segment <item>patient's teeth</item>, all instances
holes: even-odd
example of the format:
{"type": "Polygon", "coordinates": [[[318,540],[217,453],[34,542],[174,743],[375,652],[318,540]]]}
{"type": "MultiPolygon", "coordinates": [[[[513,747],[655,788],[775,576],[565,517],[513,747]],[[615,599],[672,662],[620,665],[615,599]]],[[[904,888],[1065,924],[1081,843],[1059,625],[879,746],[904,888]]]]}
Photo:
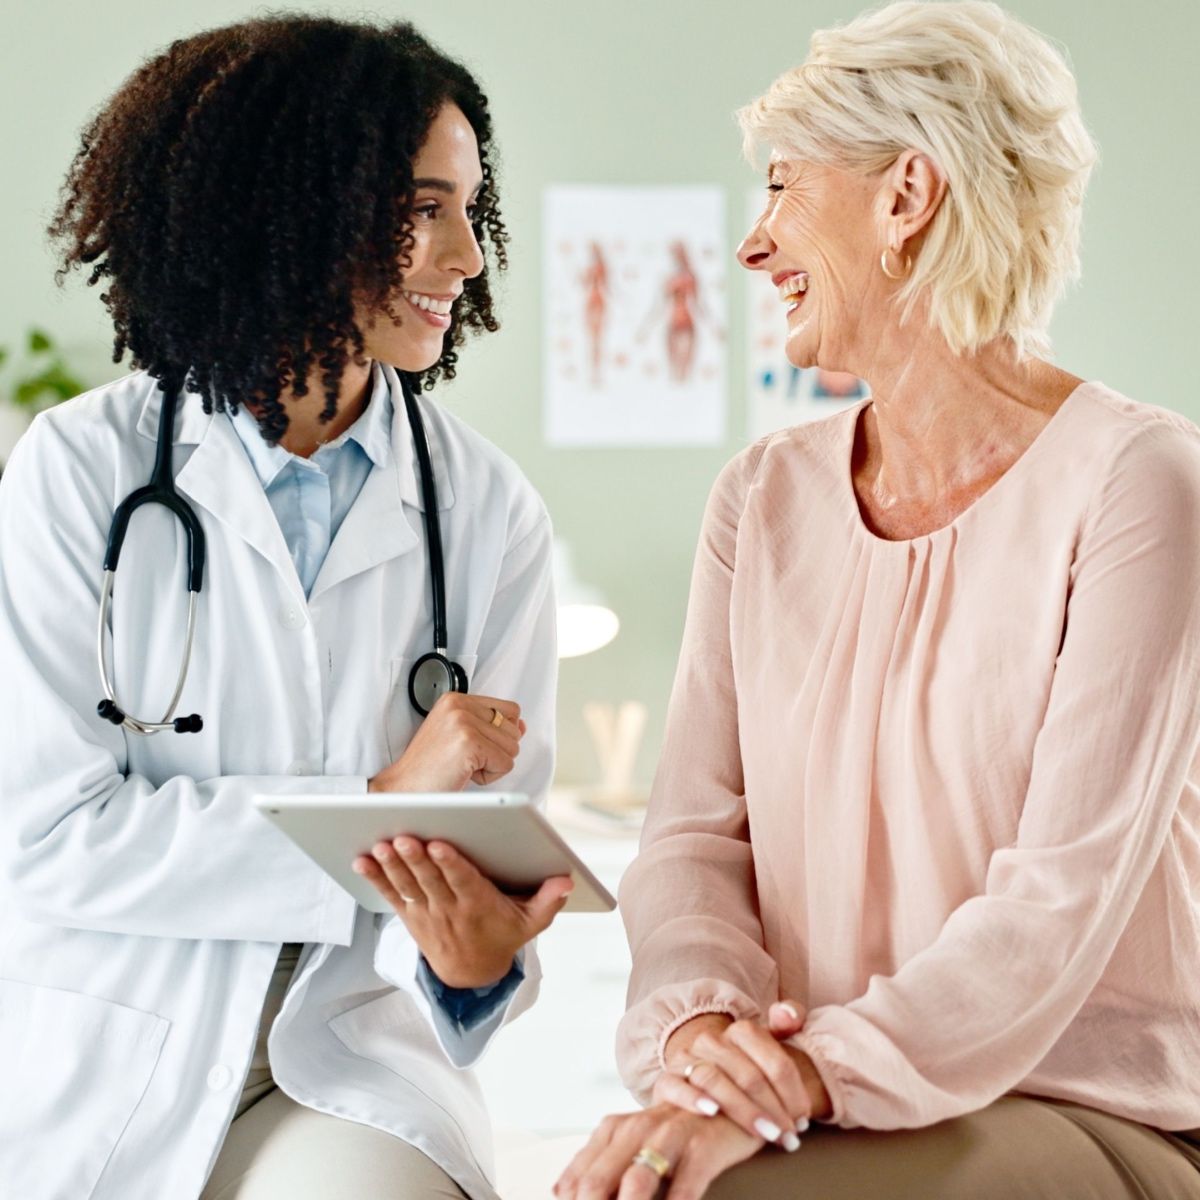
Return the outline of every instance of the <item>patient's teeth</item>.
{"type": "Polygon", "coordinates": [[[779,298],[786,303],[790,303],[797,296],[806,292],[809,281],[808,272],[799,272],[783,279],[778,287],[779,298]]]}

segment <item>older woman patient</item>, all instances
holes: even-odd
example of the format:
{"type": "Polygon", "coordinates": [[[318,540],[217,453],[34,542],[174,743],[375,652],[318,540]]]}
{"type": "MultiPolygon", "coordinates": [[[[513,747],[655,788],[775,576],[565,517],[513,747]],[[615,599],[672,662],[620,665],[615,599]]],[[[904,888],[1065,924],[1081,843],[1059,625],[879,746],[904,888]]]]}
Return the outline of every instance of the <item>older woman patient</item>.
{"type": "Polygon", "coordinates": [[[1200,432],[1176,414],[1135,402],[1047,362],[1047,321],[1065,282],[1075,275],[1082,195],[1095,156],[1067,65],[1043,38],[990,3],[898,3],[813,37],[810,56],[740,114],[748,144],[770,149],[766,208],[738,252],[743,267],[770,274],[785,307],[791,363],[853,372],[871,383],[871,399],[852,410],[760,440],[723,470],[706,509],[665,745],[640,854],[621,891],[635,963],[618,1052],[625,1079],[647,1110],[607,1120],[559,1181],[559,1197],[650,1197],[669,1175],[669,1197],[852,1197],[856,1200],[1200,1197],[1200,1153],[1184,1132],[1200,1124],[1200,771],[1200,432]]]}

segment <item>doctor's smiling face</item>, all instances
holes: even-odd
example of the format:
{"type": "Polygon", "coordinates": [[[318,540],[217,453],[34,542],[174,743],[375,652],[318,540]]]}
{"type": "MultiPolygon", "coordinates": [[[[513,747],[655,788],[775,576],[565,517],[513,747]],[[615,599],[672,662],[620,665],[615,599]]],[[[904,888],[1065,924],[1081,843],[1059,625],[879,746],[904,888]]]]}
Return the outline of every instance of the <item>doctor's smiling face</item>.
{"type": "Polygon", "coordinates": [[[411,372],[422,391],[454,378],[458,355],[473,335],[498,329],[490,280],[507,267],[507,240],[494,168],[494,134],[488,99],[471,73],[405,23],[352,22],[284,13],[197,33],[172,44],[133,72],[84,132],[50,231],[62,247],[62,269],[83,269],[92,285],[101,283],[114,326],[114,349],[172,389],[187,383],[209,413],[243,405],[257,420],[264,439],[304,456],[339,434],[367,400],[371,359],[411,372]]]}
{"type": "Polygon", "coordinates": [[[453,307],[463,292],[466,281],[480,275],[485,265],[478,238],[477,207],[484,180],[477,139],[471,125],[456,104],[446,103],[430,124],[427,138],[412,160],[413,194],[409,264],[403,271],[401,296],[394,303],[392,313],[359,309],[359,319],[367,356],[410,372],[421,372],[436,363],[443,353],[445,333],[451,328],[453,307]]]}

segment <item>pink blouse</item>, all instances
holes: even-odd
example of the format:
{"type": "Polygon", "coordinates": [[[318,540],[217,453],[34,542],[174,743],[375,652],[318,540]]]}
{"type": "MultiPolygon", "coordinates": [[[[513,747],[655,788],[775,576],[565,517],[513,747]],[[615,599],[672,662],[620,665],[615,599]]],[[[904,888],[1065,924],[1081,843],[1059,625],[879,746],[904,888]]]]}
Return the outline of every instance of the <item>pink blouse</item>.
{"type": "Polygon", "coordinates": [[[777,998],[794,997],[811,1009],[795,1044],[812,1056],[831,1093],[834,1123],[880,1129],[921,1126],[981,1108],[1010,1090],[1072,1100],[1169,1130],[1200,1126],[1200,431],[1179,415],[1130,401],[1092,382],[1076,389],[1010,471],[945,528],[911,540],[883,541],[863,525],[849,473],[858,409],[766,438],[732,460],[715,484],[705,515],[663,752],[639,855],[620,888],[634,965],[617,1051],[625,1083],[644,1100],[660,1069],[665,1038],[687,1018],[709,1010],[756,1018],[777,998]]]}

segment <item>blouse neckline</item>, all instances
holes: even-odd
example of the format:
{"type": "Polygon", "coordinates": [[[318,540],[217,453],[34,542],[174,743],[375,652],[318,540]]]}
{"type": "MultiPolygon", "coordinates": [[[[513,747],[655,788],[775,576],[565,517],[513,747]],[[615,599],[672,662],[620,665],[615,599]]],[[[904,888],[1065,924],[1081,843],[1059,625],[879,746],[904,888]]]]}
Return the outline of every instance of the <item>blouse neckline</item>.
{"type": "Polygon", "coordinates": [[[1046,447],[1057,438],[1059,428],[1067,423],[1065,413],[1074,406],[1078,395],[1092,385],[1087,381],[1081,381],[1066,397],[1041,430],[1014,462],[982,493],[944,525],[909,538],[888,538],[875,533],[864,519],[854,487],[852,469],[853,453],[861,418],[872,402],[869,398],[853,410],[845,424],[846,432],[841,454],[840,481],[848,497],[852,519],[859,533],[869,541],[884,546],[905,547],[946,534],[973,514],[996,502],[994,496],[1014,487],[1010,480],[1028,472],[1037,459],[1046,453],[1046,447]]]}

